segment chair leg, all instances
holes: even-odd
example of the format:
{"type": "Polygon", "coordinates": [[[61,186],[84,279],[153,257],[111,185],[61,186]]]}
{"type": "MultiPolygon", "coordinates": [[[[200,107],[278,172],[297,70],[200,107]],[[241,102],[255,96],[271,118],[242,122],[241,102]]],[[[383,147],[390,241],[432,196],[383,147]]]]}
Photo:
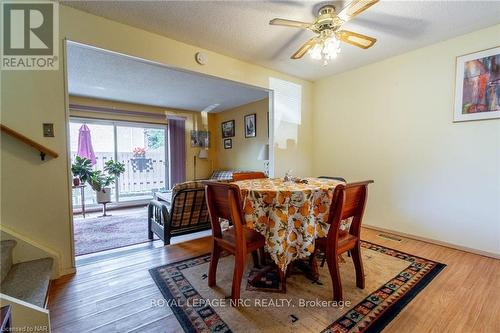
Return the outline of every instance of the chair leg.
{"type": "Polygon", "coordinates": [[[259,252],[260,262],[261,266],[265,266],[266,264],[266,255],[263,247],[261,247],[260,249],[259,247],[259,252]]]}
{"type": "Polygon", "coordinates": [[[257,250],[252,252],[253,263],[255,268],[259,268],[261,267],[259,263],[259,256],[257,250]]]}
{"type": "Polygon", "coordinates": [[[363,289],[364,289],[365,285],[365,279],[363,266],[362,262],[360,246],[359,241],[354,248],[350,251],[352,255],[353,262],[355,267],[356,275],[356,284],[358,288],[363,289]]]}
{"type": "Polygon", "coordinates": [[[219,247],[215,241],[213,243],[211,257],[209,268],[208,279],[208,287],[212,287],[216,285],[216,275],[218,262],[220,257],[221,251],[219,247]]]}
{"type": "Polygon", "coordinates": [[[338,302],[339,301],[343,300],[341,279],[339,267],[339,261],[338,256],[335,252],[335,254],[327,254],[327,262],[329,270],[331,276],[333,291],[333,300],[338,302]]]}
{"type": "Polygon", "coordinates": [[[315,281],[318,280],[319,280],[319,271],[318,264],[316,258],[316,254],[315,256],[316,251],[315,251],[310,255],[309,260],[309,265],[311,272],[311,276],[315,281]]]}
{"type": "Polygon", "coordinates": [[[154,236],[152,229],[151,224],[152,223],[150,219],[148,219],[148,238],[149,240],[153,240],[154,236]]]}
{"type": "Polygon", "coordinates": [[[240,293],[241,283],[243,275],[245,264],[245,260],[246,256],[240,252],[235,255],[235,261],[234,268],[232,286],[231,297],[232,303],[231,301],[232,306],[239,306],[240,293]]]}
{"type": "Polygon", "coordinates": [[[282,284],[281,291],[284,293],[286,293],[286,275],[288,274],[278,267],[275,268],[279,271],[279,275],[280,281],[282,284]]]}

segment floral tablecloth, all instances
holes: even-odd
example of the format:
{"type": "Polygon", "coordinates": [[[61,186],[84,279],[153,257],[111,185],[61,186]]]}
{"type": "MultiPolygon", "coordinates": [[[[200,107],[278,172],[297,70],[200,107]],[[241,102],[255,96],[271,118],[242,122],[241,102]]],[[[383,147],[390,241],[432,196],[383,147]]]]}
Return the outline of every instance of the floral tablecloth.
{"type": "Polygon", "coordinates": [[[308,257],[314,250],[314,240],[319,237],[326,237],[329,226],[327,222],[329,210],[333,195],[334,188],[343,182],[329,179],[306,178],[307,184],[302,183],[286,182],[281,179],[255,179],[235,182],[240,188],[243,200],[244,217],[247,227],[261,233],[266,239],[266,250],[282,270],[286,271],[288,264],[295,260],[308,257]]]}

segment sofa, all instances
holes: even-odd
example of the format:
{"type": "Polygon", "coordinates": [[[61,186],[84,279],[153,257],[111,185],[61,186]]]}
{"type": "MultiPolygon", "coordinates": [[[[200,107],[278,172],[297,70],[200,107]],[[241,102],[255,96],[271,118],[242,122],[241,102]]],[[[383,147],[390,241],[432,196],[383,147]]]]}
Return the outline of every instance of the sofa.
{"type": "MultiPolygon", "coordinates": [[[[155,233],[167,246],[170,242],[172,237],[209,229],[211,228],[205,196],[203,181],[197,181],[189,181],[175,185],[173,189],[169,191],[164,191],[155,193],[154,200],[150,201],[148,208],[148,238],[152,241],[155,233]]],[[[242,172],[234,170],[216,170],[211,175],[210,180],[223,181],[227,182],[232,180],[232,176],[234,172],[242,172]]]]}
{"type": "Polygon", "coordinates": [[[175,185],[171,192],[171,198],[168,202],[168,194],[158,195],[148,204],[148,238],[152,240],[155,233],[166,245],[170,244],[171,237],[209,229],[211,228],[205,197],[204,184],[200,181],[190,181],[175,185]]]}

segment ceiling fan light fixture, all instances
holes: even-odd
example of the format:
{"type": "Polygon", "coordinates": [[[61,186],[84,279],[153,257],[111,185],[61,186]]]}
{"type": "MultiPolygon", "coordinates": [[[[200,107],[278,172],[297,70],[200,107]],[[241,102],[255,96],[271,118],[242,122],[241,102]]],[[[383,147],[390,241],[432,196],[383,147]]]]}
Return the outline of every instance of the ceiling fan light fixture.
{"type": "Polygon", "coordinates": [[[321,60],[322,58],[322,45],[318,43],[319,44],[314,45],[308,52],[310,56],[313,60],[321,60]]]}
{"type": "Polygon", "coordinates": [[[329,61],[336,58],[340,52],[340,41],[333,35],[325,38],[320,42],[316,44],[311,48],[310,48],[308,52],[310,56],[313,60],[323,60],[323,65],[327,65],[329,61]]]}
{"type": "Polygon", "coordinates": [[[337,57],[340,51],[340,42],[346,43],[363,49],[367,49],[373,46],[377,40],[372,37],[360,34],[359,33],[342,29],[343,24],[365,11],[381,0],[353,0],[338,13],[333,5],[326,5],[320,8],[314,22],[310,23],[278,18],[272,19],[269,23],[272,25],[277,25],[305,29],[309,30],[316,34],[302,45],[290,58],[295,60],[300,59],[307,53],[315,60],[323,60],[323,64],[327,65],[329,61],[337,57]]]}

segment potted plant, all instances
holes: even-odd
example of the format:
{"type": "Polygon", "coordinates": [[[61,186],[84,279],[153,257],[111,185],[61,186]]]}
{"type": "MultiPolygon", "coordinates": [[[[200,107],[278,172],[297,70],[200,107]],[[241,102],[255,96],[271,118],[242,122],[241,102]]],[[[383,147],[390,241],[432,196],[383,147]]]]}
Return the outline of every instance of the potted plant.
{"type": "Polygon", "coordinates": [[[146,158],[146,149],[142,147],[137,147],[133,149],[133,157],[131,160],[133,168],[134,171],[138,171],[140,172],[147,171],[149,166],[151,163],[151,159],[146,158]]]}
{"type": "Polygon", "coordinates": [[[136,158],[145,158],[146,151],[145,148],[139,147],[137,147],[133,149],[133,157],[136,158]]]}
{"type": "Polygon", "coordinates": [[[71,168],[72,173],[74,177],[73,180],[73,185],[76,186],[83,184],[89,180],[93,172],[92,164],[89,159],[80,157],[81,156],[76,156],[71,168]]]}
{"type": "Polygon", "coordinates": [[[93,171],[89,178],[88,182],[92,188],[96,193],[97,202],[102,204],[111,202],[111,189],[109,186],[114,183],[119,176],[125,171],[125,167],[123,163],[112,161],[114,160],[110,160],[105,163],[104,172],[99,170],[93,171]]]}

